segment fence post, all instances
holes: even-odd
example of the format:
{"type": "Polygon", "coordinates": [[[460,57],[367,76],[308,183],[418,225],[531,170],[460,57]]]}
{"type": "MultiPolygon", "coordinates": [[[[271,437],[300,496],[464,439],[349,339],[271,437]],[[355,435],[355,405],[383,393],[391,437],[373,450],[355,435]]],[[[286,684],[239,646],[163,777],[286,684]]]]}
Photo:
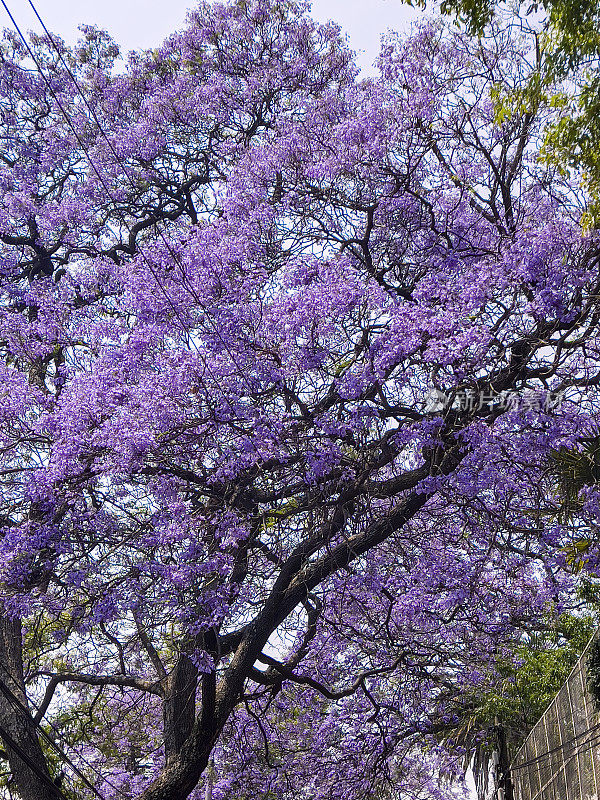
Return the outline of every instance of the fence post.
{"type": "Polygon", "coordinates": [[[497,780],[498,796],[499,800],[514,800],[513,786],[510,773],[510,762],[509,758],[505,732],[503,727],[498,724],[498,720],[496,719],[497,752],[498,754],[497,780]]]}

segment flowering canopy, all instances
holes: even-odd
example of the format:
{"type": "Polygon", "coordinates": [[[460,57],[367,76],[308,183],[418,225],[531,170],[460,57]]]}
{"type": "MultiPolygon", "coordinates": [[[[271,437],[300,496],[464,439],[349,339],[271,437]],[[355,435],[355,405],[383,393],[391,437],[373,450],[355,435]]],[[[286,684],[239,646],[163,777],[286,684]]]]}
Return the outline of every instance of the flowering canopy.
{"type": "Polygon", "coordinates": [[[568,581],[560,556],[566,533],[552,516],[556,501],[546,468],[549,453],[574,444],[597,423],[599,264],[596,238],[580,233],[576,190],[535,160],[536,140],[550,110],[524,111],[497,120],[492,92],[517,87],[535,68],[530,46],[506,29],[480,42],[427,22],[408,40],[388,36],[379,59],[380,77],[361,81],[337,27],[313,24],[301,2],[241,1],[230,5],[202,5],[159,50],[133,55],[122,75],[113,68],[118,51],[106,35],[88,27],[80,46],[70,51],[56,37],[32,38],[29,53],[15,35],[5,36],[0,67],[3,151],[0,167],[2,390],[0,398],[1,598],[8,615],[2,624],[0,720],[15,788],[25,800],[55,798],[56,753],[43,752],[34,724],[46,715],[72,748],[63,791],[158,800],[189,797],[202,777],[215,797],[366,797],[400,787],[407,797],[450,797],[436,777],[458,769],[439,739],[454,719],[462,687],[487,679],[485,666],[525,622],[548,612],[568,581]]]}

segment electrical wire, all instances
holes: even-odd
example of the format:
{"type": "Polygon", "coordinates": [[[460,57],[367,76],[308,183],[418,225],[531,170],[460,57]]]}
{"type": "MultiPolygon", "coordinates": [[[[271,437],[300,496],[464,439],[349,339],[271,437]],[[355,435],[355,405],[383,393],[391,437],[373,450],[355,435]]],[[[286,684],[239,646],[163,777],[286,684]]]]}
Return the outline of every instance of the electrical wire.
{"type": "MultiPolygon", "coordinates": [[[[527,768],[536,764],[557,752],[563,751],[571,745],[583,737],[595,731],[599,732],[581,744],[585,745],[600,738],[600,723],[599,723],[575,736],[571,739],[525,762],[510,767],[511,772],[527,768]]],[[[578,745],[575,744],[574,752],[583,752],[577,749],[578,745]]]]}
{"type": "MultiPolygon", "coordinates": [[[[63,759],[74,771],[86,786],[98,797],[104,800],[103,796],[65,752],[48,734],[41,726],[40,722],[35,722],[31,717],[30,712],[4,681],[0,677],[0,690],[15,707],[22,712],[33,725],[38,729],[45,740],[63,759]]],[[[0,665],[5,673],[12,681],[16,683],[15,679],[6,666],[0,660],[0,665]]],[[[44,716],[49,725],[58,733],[50,721],[44,716]]],[[[36,704],[29,699],[33,706],[37,708],[36,704]]],[[[103,777],[99,771],[95,770],[100,777],[103,777]]],[[[117,787],[110,784],[117,791],[119,791],[117,787]]],[[[88,762],[87,766],[92,766],[88,762]]]]}
{"type": "MultiPolygon", "coordinates": [[[[104,189],[108,198],[116,202],[109,187],[90,156],[88,151],[51,84],[48,80],[39,62],[5,1],[0,1],[44,82],[50,92],[91,167],[104,189]]],[[[49,42],[69,75],[76,90],[92,117],[98,129],[132,188],[137,188],[126,166],[120,158],[107,134],[104,130],[95,110],[88,101],[68,63],[67,63],[33,2],[29,0],[29,4],[48,38],[49,42]]],[[[218,328],[214,323],[207,310],[195,293],[190,292],[203,311],[215,334],[227,352],[233,365],[245,382],[246,376],[236,360],[228,344],[222,337],[218,328]]],[[[187,330],[167,292],[162,285],[141,245],[137,249],[153,275],[155,281],[167,299],[187,336],[187,330]]],[[[173,261],[178,265],[185,281],[185,270],[177,254],[172,248],[164,233],[157,224],[157,231],[173,261]]],[[[211,369],[202,355],[198,353],[203,363],[205,370],[213,379],[218,387],[220,381],[211,369]]],[[[250,443],[256,454],[260,456],[260,451],[251,437],[250,443]]],[[[126,227],[127,223],[123,214],[119,214],[122,222],[126,227]]],[[[209,393],[204,383],[200,381],[204,389],[209,393]]]]}
{"type": "MultiPolygon", "coordinates": [[[[92,159],[61,101],[46,76],[39,62],[5,1],[0,1],[44,82],[51,94],[91,167],[110,200],[115,201],[110,189],[92,159]]],[[[118,155],[111,141],[104,130],[93,107],[88,102],[76,78],[53,39],[34,4],[29,0],[30,5],[47,36],[49,41],[68,73],[79,95],[96,123],[98,130],[105,140],[131,186],[135,189],[135,184],[129,172],[118,155]]],[[[219,386],[218,380],[197,348],[167,291],[164,288],[142,246],[138,244],[138,252],[147,265],[155,281],[167,300],[180,324],[187,340],[193,344],[201,359],[206,372],[210,374],[219,386]]],[[[200,307],[205,313],[205,318],[212,326],[215,334],[230,356],[232,363],[245,382],[246,378],[228,345],[221,336],[207,309],[192,290],[188,289],[200,307]]],[[[38,727],[46,740],[76,772],[86,785],[98,796],[103,797],[64,752],[37,723],[38,727]]],[[[172,248],[163,232],[157,224],[157,231],[173,261],[179,266],[182,276],[185,282],[185,270],[177,254],[172,248]]],[[[13,694],[14,700],[30,720],[30,713],[13,694]]],[[[0,690],[12,694],[11,690],[0,680],[0,690]]],[[[119,214],[122,224],[127,228],[127,222],[123,214],[119,214]]],[[[83,757],[78,756],[99,774],[83,757]]],[[[253,447],[259,453],[254,441],[250,440],[253,447]]],[[[56,730],[44,715],[47,722],[56,730]]]]}
{"type": "MultiPolygon", "coordinates": [[[[589,740],[583,743],[586,747],[576,748],[571,754],[564,757],[561,764],[556,766],[549,779],[544,784],[540,790],[533,796],[538,799],[544,793],[546,788],[552,784],[561,772],[567,780],[566,771],[567,764],[571,762],[576,756],[589,751],[600,744],[600,734],[597,734],[589,740]]],[[[520,765],[509,770],[509,775],[514,769],[519,769],[524,765],[520,765]]],[[[552,763],[549,768],[552,770],[552,763]]]]}
{"type": "MultiPolygon", "coordinates": [[[[92,169],[110,200],[115,201],[110,189],[96,166],[64,107],[45,74],[39,62],[5,0],[0,0],[12,24],[24,45],[37,70],[57,105],[92,169]]],[[[75,76],[66,62],[34,5],[30,3],[51,44],[68,73],[79,95],[93,117],[99,131],[104,138],[132,187],[136,188],[134,181],[118,155],[102,126],[95,111],[90,105],[81,89],[75,76]]],[[[189,336],[187,329],[170,297],[157,276],[152,264],[141,245],[138,243],[138,251],[147,265],[159,288],[166,298],[179,322],[188,341],[192,342],[198,353],[198,348],[189,336]]],[[[48,742],[76,772],[85,784],[100,797],[102,796],[64,752],[46,733],[38,722],[37,727],[48,742]]],[[[157,230],[169,253],[180,269],[185,280],[184,268],[162,231],[157,224],[157,230]]],[[[0,692],[12,694],[12,701],[30,718],[29,712],[0,678],[0,692]]],[[[222,338],[219,331],[215,326],[214,332],[227,350],[236,368],[245,380],[244,374],[237,363],[226,342],[222,338]]],[[[215,384],[219,386],[219,381],[206,362],[203,356],[199,354],[205,369],[215,380],[215,384]]],[[[206,319],[212,324],[213,322],[206,309],[197,296],[193,295],[195,300],[206,314],[206,319]]],[[[78,756],[102,777],[96,769],[79,754],[78,756]]],[[[123,214],[119,214],[122,223],[127,226],[126,220],[123,214]]],[[[0,661],[1,665],[13,681],[14,679],[0,661]]],[[[106,781],[114,790],[119,791],[114,785],[106,781]]],[[[59,733],[49,720],[44,716],[47,722],[59,733]]],[[[206,386],[201,382],[207,392],[206,386]]],[[[30,700],[35,708],[35,703],[30,700]]]]}
{"type": "Polygon", "coordinates": [[[21,759],[44,783],[48,785],[59,800],[66,800],[59,787],[53,782],[49,775],[43,772],[13,738],[9,732],[0,724],[0,736],[3,740],[21,759]]]}
{"type": "MultiPolygon", "coordinates": [[[[111,140],[104,129],[93,106],[91,106],[70,66],[59,49],[32,0],[28,0],[29,4],[43,29],[51,45],[68,74],[79,95],[92,117],[99,131],[128,181],[133,190],[138,189],[127,167],[119,156],[111,140]]],[[[208,310],[192,288],[186,287],[195,301],[205,314],[205,318],[211,325],[213,332],[224,347],[236,369],[245,382],[246,376],[238,364],[227,342],[223,339],[217,326],[209,315],[208,310]]],[[[185,269],[178,255],[173,249],[164,232],[157,223],[156,229],[159,236],[162,240],[170,256],[180,269],[182,278],[186,282],[185,269]]],[[[91,165],[94,166],[84,146],[78,136],[78,140],[91,165]]],[[[114,200],[106,184],[101,181],[110,199],[114,200]]],[[[166,295],[166,293],[153,271],[154,278],[166,295]]],[[[101,180],[98,171],[94,168],[95,172],[101,180]]],[[[6,3],[2,0],[4,7],[6,3]]]]}

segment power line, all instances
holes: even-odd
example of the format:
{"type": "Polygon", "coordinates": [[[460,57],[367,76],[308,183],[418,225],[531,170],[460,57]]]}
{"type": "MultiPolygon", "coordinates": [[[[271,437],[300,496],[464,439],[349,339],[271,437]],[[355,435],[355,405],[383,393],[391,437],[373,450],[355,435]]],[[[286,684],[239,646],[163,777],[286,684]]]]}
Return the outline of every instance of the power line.
{"type": "MultiPolygon", "coordinates": [[[[70,66],[59,49],[32,0],[28,0],[29,4],[48,38],[51,45],[72,81],[78,93],[95,122],[97,127],[132,188],[137,188],[133,179],[127,167],[115,149],[113,144],[104,129],[93,106],[91,106],[70,66]]],[[[219,329],[213,322],[206,307],[202,302],[192,287],[186,287],[196,303],[200,306],[217,337],[226,350],[236,368],[243,380],[247,378],[237,363],[233,354],[230,349],[228,344],[221,336],[219,329]]],[[[183,280],[186,282],[185,269],[178,255],[172,248],[170,243],[157,222],[156,229],[169,254],[180,269],[183,280]]],[[[77,138],[89,161],[102,183],[110,199],[115,200],[93,164],[81,140],[77,138]]],[[[153,271],[149,262],[145,258],[155,279],[162,291],[167,294],[153,271]]],[[[59,106],[64,116],[65,114],[61,106],[59,106]]],[[[140,245],[140,254],[142,250],[140,245]]]]}
{"type": "MultiPolygon", "coordinates": [[[[46,76],[39,62],[5,1],[1,0],[3,6],[43,81],[50,92],[97,178],[102,185],[109,199],[115,201],[110,189],[89,154],[84,143],[76,130],[63,105],[46,76]]],[[[66,69],[75,87],[94,119],[98,128],[127,178],[132,188],[136,188],[132,178],[113,147],[112,143],[103,129],[94,109],[89,104],[79,85],[75,76],[66,62],[34,5],[29,3],[48,37],[49,41],[66,69]]],[[[103,800],[102,796],[70,758],[43,729],[40,724],[33,721],[27,709],[0,678],[0,689],[37,727],[45,739],[71,767],[90,790],[103,800]]],[[[179,322],[186,337],[199,352],[196,344],[189,336],[187,329],[170,297],[159,280],[150,261],[141,245],[138,244],[139,253],[145,261],[159,288],[165,296],[179,322]]],[[[185,269],[157,224],[157,230],[173,260],[177,263],[185,280],[185,269]]],[[[81,759],[121,795],[120,790],[109,781],[78,753],[81,759]]],[[[199,354],[205,368],[219,386],[219,381],[206,362],[205,358],[199,354]]],[[[194,299],[205,312],[208,311],[195,294],[191,292],[194,299]]],[[[114,205],[122,222],[127,228],[127,222],[123,214],[118,212],[118,206],[114,205]]],[[[232,353],[228,350],[231,359],[242,376],[244,376],[234,358],[232,353]]],[[[224,346],[228,348],[216,327],[215,333],[224,346]]],[[[0,664],[13,682],[14,678],[4,665],[0,664]]],[[[59,733],[53,724],[43,715],[50,726],[59,733]]],[[[210,316],[206,313],[206,319],[212,323],[210,316]]],[[[35,703],[29,698],[33,705],[39,710],[35,703]]]]}
{"type": "MultiPolygon", "coordinates": [[[[0,0],[12,23],[28,52],[45,84],[50,92],[90,165],[104,189],[108,198],[114,202],[114,198],[109,187],[90,156],[87,149],[42,68],[9,8],[5,0],[0,0]]],[[[64,58],[33,2],[29,0],[29,4],[48,38],[51,45],[70,77],[75,88],[95,122],[99,132],[107,143],[109,148],[132,188],[136,188],[134,181],[115,149],[110,139],[104,130],[95,110],[88,101],[69,65],[64,58]]],[[[191,288],[187,290],[205,313],[205,318],[211,325],[215,334],[227,352],[235,368],[245,382],[246,378],[227,342],[223,339],[218,328],[213,322],[206,307],[191,288]]],[[[138,247],[140,254],[148,266],[157,284],[167,299],[179,321],[186,336],[188,335],[184,324],[168,294],[162,285],[140,243],[138,247]]],[[[156,229],[168,252],[178,266],[185,282],[185,269],[177,254],[172,248],[164,233],[157,223],[156,229]]],[[[202,361],[204,368],[219,386],[219,380],[198,350],[192,337],[191,340],[202,361]]],[[[260,452],[251,437],[250,443],[256,454],[260,456],[260,452]]],[[[122,222],[126,227],[127,222],[123,214],[119,214],[122,222]]],[[[200,383],[208,393],[207,388],[201,378],[200,383]]]]}
{"type": "MultiPolygon", "coordinates": [[[[56,751],[75,772],[88,788],[98,797],[104,800],[103,795],[91,783],[85,775],[63,750],[48,734],[41,726],[40,722],[36,722],[31,717],[30,712],[4,681],[0,677],[0,690],[13,704],[17,709],[21,711],[34,726],[38,728],[43,737],[56,751]]],[[[0,665],[6,674],[12,681],[16,683],[15,678],[4,664],[0,660],[0,665]]],[[[44,715],[43,717],[58,734],[58,732],[44,715]]],[[[118,788],[109,783],[118,792],[118,788]]],[[[97,774],[102,777],[101,773],[96,770],[97,774]]],[[[30,700],[36,709],[36,704],[30,700]]]]}
{"type": "MultiPolygon", "coordinates": [[[[590,751],[600,743],[600,734],[597,734],[582,744],[587,745],[574,750],[571,754],[563,757],[560,764],[556,765],[550,764],[551,775],[547,780],[540,775],[539,780],[541,787],[534,795],[534,800],[541,797],[545,791],[556,779],[561,772],[567,781],[567,765],[575,758],[579,755],[590,751]],[[542,786],[543,779],[545,781],[542,786]]],[[[524,765],[520,765],[514,769],[519,769],[524,765]]]]}
{"type": "MultiPolygon", "coordinates": [[[[600,729],[600,723],[595,725],[576,735],[571,739],[525,762],[510,767],[511,772],[523,769],[536,764],[555,753],[564,750],[571,745],[583,737],[600,729]]],[[[583,745],[600,738],[600,730],[596,735],[587,740],[582,743],[583,745]]],[[[577,743],[574,749],[577,752],[583,752],[577,749],[577,743]]]]}
{"type": "Polygon", "coordinates": [[[14,750],[21,759],[42,781],[48,785],[59,800],[65,800],[64,796],[60,789],[52,780],[49,775],[43,772],[38,766],[20,746],[14,739],[8,731],[7,732],[1,724],[0,726],[0,736],[11,749],[14,750]]]}
{"type": "MultiPolygon", "coordinates": [[[[38,60],[5,1],[0,1],[45,84],[50,92],[92,169],[105,191],[108,198],[115,203],[115,209],[124,226],[128,227],[125,215],[119,212],[118,207],[109,187],[91,157],[62,103],[44,72],[38,60]]],[[[132,187],[136,188],[132,178],[102,126],[94,109],[89,103],[72,71],[57,46],[33,3],[29,0],[30,5],[48,37],[49,41],[68,73],[79,95],[92,116],[98,128],[132,187]]],[[[147,265],[155,281],[167,300],[180,324],[187,340],[192,343],[203,363],[205,369],[219,386],[219,381],[198,349],[170,296],[161,283],[141,244],[137,244],[139,253],[147,265]]],[[[214,332],[230,357],[232,362],[244,381],[246,377],[236,360],[227,342],[223,340],[218,329],[207,310],[192,288],[186,287],[196,302],[205,313],[205,318],[213,328],[214,332]]],[[[103,797],[59,746],[48,736],[39,723],[35,723],[47,741],[75,771],[88,787],[97,795],[103,797]]],[[[157,223],[156,228],[170,255],[181,270],[182,278],[186,283],[185,268],[157,223]]],[[[22,711],[31,719],[29,712],[4,683],[0,680],[0,690],[5,693],[9,692],[22,711]]],[[[254,441],[250,440],[255,451],[260,454],[254,441]]],[[[207,389],[202,379],[199,378],[201,384],[207,389]]],[[[2,665],[9,676],[14,680],[6,668],[2,665]]],[[[43,718],[56,730],[44,715],[43,718]]],[[[117,792],[119,790],[107,781],[117,792]]]]}
{"type": "MultiPolygon", "coordinates": [[[[90,165],[105,189],[110,199],[114,200],[106,184],[86,150],[80,137],[70,120],[61,102],[47,78],[27,41],[5,1],[0,0],[13,25],[26,48],[44,82],[51,93],[64,117],[85,154],[90,165]]],[[[33,721],[28,710],[5,683],[0,678],[0,690],[39,730],[44,738],[61,756],[91,791],[100,798],[104,800],[103,796],[74,763],[64,751],[44,730],[39,722],[33,721]]],[[[36,774],[51,785],[58,796],[62,796],[53,782],[39,770],[36,766],[19,747],[8,733],[0,728],[0,734],[36,774]]],[[[176,315],[184,328],[184,333],[187,333],[175,307],[166,293],[165,293],[176,315]]],[[[140,251],[153,275],[154,271],[151,264],[140,247],[140,251]]],[[[0,664],[13,682],[14,678],[0,660],[0,664]]],[[[155,275],[156,281],[161,289],[163,288],[155,275]]],[[[120,793],[118,789],[107,781],[114,789],[120,793]]]]}

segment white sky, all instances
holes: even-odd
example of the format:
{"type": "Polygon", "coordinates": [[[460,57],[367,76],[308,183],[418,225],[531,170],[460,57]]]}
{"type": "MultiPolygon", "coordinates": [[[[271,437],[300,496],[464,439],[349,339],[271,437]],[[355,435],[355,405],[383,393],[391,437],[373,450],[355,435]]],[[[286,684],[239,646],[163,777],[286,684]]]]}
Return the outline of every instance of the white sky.
{"type": "MultiPolygon", "coordinates": [[[[158,46],[169,33],[183,26],[187,10],[195,5],[192,0],[100,0],[32,0],[48,29],[62,36],[67,42],[72,43],[77,39],[77,26],[82,23],[95,24],[109,32],[125,52],[134,49],[158,46]]],[[[320,21],[331,19],[337,22],[348,35],[352,48],[359,52],[359,61],[365,74],[378,54],[380,35],[388,29],[409,30],[410,22],[423,13],[406,5],[399,0],[313,0],[313,16],[320,21]]],[[[11,12],[22,29],[39,30],[39,24],[35,18],[27,0],[6,0],[11,12]]],[[[6,27],[11,23],[0,7],[0,27],[6,27]]]]}

